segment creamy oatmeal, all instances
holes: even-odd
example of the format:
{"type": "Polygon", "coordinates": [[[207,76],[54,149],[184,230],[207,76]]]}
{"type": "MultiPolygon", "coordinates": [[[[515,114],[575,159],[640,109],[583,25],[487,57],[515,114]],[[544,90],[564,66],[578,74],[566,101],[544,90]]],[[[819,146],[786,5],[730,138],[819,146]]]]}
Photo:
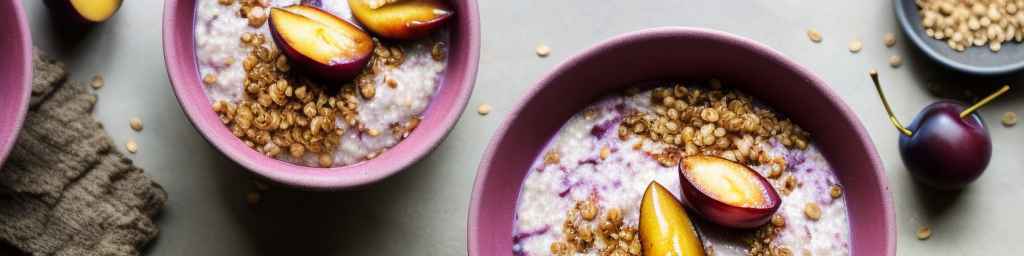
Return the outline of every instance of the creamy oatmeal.
{"type": "Polygon", "coordinates": [[[695,87],[658,83],[655,89],[629,92],[604,98],[571,118],[546,146],[529,171],[522,185],[515,214],[513,241],[513,254],[520,255],[640,255],[637,232],[640,204],[645,188],[652,181],[658,181],[679,198],[680,182],[676,164],[682,156],[699,154],[714,155],[748,165],[770,181],[782,198],[782,204],[769,223],[755,230],[738,230],[719,227],[691,213],[709,255],[823,255],[849,255],[849,228],[846,205],[841,186],[827,161],[806,132],[747,96],[722,88],[720,82],[712,81],[710,86],[695,87]]]}
{"type": "MultiPolygon", "coordinates": [[[[235,135],[251,147],[271,157],[301,165],[327,167],[348,165],[372,158],[400,142],[418,125],[421,113],[427,108],[440,83],[440,78],[446,66],[448,31],[443,28],[424,38],[408,41],[375,40],[376,45],[370,64],[354,81],[334,84],[313,81],[291,71],[290,64],[274,43],[266,19],[270,8],[300,4],[300,0],[198,0],[195,26],[196,52],[201,80],[211,104],[235,135]]],[[[302,1],[356,24],[345,0],[302,1]]]]}

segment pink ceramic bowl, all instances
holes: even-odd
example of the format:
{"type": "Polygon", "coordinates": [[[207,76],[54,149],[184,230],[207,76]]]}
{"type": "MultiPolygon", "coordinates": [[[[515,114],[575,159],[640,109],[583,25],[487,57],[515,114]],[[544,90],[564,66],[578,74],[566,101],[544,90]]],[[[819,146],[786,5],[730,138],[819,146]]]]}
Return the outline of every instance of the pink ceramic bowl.
{"type": "Polygon", "coordinates": [[[880,161],[869,137],[855,115],[829,87],[826,83],[804,68],[764,45],[751,40],[716,31],[690,28],[657,28],[622,35],[597,45],[567,60],[537,83],[523,98],[495,135],[479,167],[469,212],[468,237],[469,256],[512,255],[512,227],[515,207],[522,181],[535,157],[568,118],[604,94],[619,91],[636,82],[663,79],[697,79],[720,78],[784,113],[813,134],[846,188],[851,229],[853,255],[895,255],[895,229],[893,205],[880,161]]]}
{"type": "Polygon", "coordinates": [[[277,182],[303,188],[323,190],[348,188],[369,184],[386,178],[404,169],[423,157],[441,142],[453,127],[466,105],[475,81],[479,56],[479,20],[476,0],[464,0],[454,1],[457,16],[450,21],[451,35],[449,61],[438,91],[423,116],[422,122],[408,138],[371,160],[347,166],[326,169],[300,166],[273,159],[249,148],[233,135],[213,111],[204,91],[198,74],[194,43],[193,25],[197,0],[165,0],[163,35],[165,59],[172,86],[185,113],[200,133],[213,145],[231,159],[257,174],[277,182]]]}
{"type": "Polygon", "coordinates": [[[0,36],[0,48],[3,52],[3,58],[0,58],[0,166],[3,162],[14,144],[19,131],[22,125],[27,110],[31,86],[32,67],[31,60],[31,36],[22,6],[22,0],[7,0],[0,2],[0,36]]]}

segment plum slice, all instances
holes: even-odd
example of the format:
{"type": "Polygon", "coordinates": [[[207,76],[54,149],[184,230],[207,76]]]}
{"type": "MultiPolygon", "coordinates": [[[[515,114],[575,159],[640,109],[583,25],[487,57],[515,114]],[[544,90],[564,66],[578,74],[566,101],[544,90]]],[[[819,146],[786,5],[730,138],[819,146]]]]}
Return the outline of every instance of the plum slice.
{"type": "Polygon", "coordinates": [[[781,204],[781,200],[774,188],[767,180],[754,170],[745,165],[722,158],[713,156],[691,156],[683,159],[679,167],[682,196],[690,207],[703,217],[714,223],[727,227],[738,228],[752,228],[764,225],[777,210],[781,204]]]}
{"type": "Polygon", "coordinates": [[[45,0],[44,4],[62,18],[66,18],[88,24],[100,23],[107,20],[114,15],[122,4],[122,0],[45,0]]]}
{"type": "Polygon", "coordinates": [[[705,255],[702,242],[687,214],[679,201],[661,185],[656,182],[652,182],[648,185],[641,202],[639,228],[643,255],[663,255],[688,256],[705,255]]]}
{"type": "Polygon", "coordinates": [[[428,35],[434,30],[440,27],[454,14],[454,10],[445,2],[438,0],[408,0],[391,3],[375,9],[370,6],[365,0],[347,0],[355,18],[370,31],[378,36],[390,39],[406,40],[415,39],[428,35]]]}
{"type": "Polygon", "coordinates": [[[298,70],[302,71],[315,78],[330,81],[338,81],[351,80],[360,73],[369,61],[373,51],[374,45],[373,39],[366,33],[354,25],[338,17],[314,7],[298,5],[281,8],[272,8],[270,12],[270,30],[275,43],[282,52],[298,70]]]}

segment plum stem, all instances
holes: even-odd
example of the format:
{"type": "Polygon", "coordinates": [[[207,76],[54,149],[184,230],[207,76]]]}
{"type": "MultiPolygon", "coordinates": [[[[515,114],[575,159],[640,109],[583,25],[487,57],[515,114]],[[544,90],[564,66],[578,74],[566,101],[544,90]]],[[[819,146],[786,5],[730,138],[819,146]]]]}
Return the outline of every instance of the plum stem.
{"type": "Polygon", "coordinates": [[[987,104],[991,101],[1005,93],[1010,89],[1009,85],[1003,85],[999,90],[971,106],[960,113],[960,118],[965,118],[971,115],[973,112],[987,104]]]}
{"type": "Polygon", "coordinates": [[[902,133],[908,137],[913,135],[912,131],[911,131],[901,124],[894,114],[889,104],[879,83],[878,74],[877,70],[872,69],[869,73],[885,109],[888,114],[890,122],[902,133]]]}

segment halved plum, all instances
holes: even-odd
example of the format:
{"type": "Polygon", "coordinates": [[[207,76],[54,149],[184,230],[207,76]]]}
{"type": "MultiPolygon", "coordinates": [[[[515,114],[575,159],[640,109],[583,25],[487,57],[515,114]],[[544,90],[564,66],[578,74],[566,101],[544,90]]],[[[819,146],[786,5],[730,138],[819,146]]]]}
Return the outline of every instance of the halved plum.
{"type": "Polygon", "coordinates": [[[693,224],[679,201],[666,189],[656,182],[652,181],[647,188],[641,201],[639,228],[643,255],[701,256],[705,255],[702,243],[693,224]]]}
{"type": "Polygon", "coordinates": [[[297,69],[304,72],[313,77],[331,81],[340,81],[351,80],[359,74],[370,60],[374,47],[374,41],[369,35],[354,25],[338,17],[314,7],[298,5],[281,8],[272,8],[270,12],[269,26],[274,41],[277,46],[297,69]]]}
{"type": "Polygon", "coordinates": [[[114,15],[121,5],[123,0],[45,0],[44,4],[58,16],[82,23],[89,24],[100,23],[107,20],[114,15]]]}
{"type": "Polygon", "coordinates": [[[781,205],[781,199],[770,182],[748,166],[715,156],[691,156],[683,159],[679,167],[682,196],[690,207],[703,217],[712,222],[723,226],[735,228],[753,228],[766,224],[781,205]]]}
{"type": "Polygon", "coordinates": [[[375,9],[370,6],[365,0],[348,0],[349,5],[355,18],[370,31],[382,37],[390,39],[407,40],[419,38],[427,35],[434,30],[442,26],[448,19],[454,15],[454,10],[445,2],[438,0],[408,0],[391,3],[375,9]]]}

